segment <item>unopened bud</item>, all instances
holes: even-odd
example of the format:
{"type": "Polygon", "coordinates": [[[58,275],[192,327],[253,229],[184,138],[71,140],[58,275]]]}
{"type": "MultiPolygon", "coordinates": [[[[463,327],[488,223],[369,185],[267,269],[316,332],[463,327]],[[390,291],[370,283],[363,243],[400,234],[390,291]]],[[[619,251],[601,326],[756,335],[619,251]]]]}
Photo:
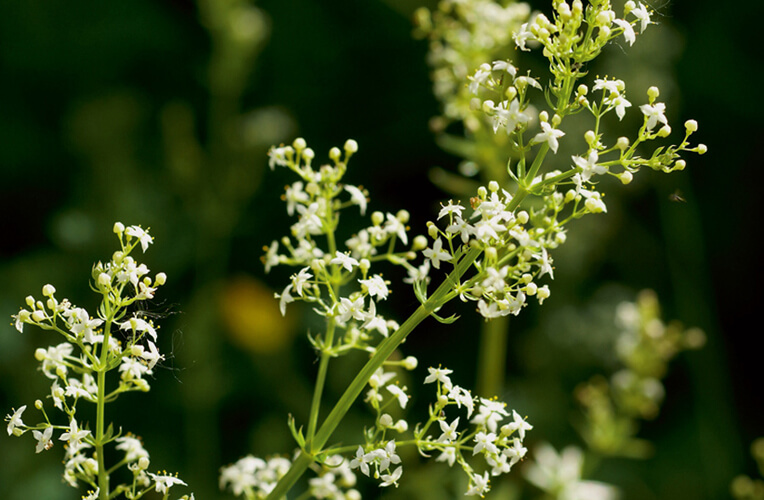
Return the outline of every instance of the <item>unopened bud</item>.
{"type": "Polygon", "coordinates": [[[352,154],[358,151],[358,145],[356,141],[352,139],[348,139],[345,144],[344,147],[346,154],[352,154]]]}

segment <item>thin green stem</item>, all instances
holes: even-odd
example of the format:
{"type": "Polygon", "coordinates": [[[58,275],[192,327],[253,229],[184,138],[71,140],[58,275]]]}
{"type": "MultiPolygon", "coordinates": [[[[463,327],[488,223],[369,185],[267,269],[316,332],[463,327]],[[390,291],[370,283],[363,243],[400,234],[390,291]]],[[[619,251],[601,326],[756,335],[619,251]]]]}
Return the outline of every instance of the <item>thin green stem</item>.
{"type": "MultiPolygon", "coordinates": [[[[320,452],[348,411],[350,407],[360,394],[373,374],[417,326],[432,313],[444,305],[452,289],[458,284],[461,277],[472,265],[482,252],[480,248],[471,248],[427,301],[419,307],[400,327],[396,332],[378,346],[374,354],[353,380],[333,408],[311,442],[306,442],[306,449],[310,449],[313,454],[320,452]]],[[[284,497],[314,460],[312,456],[303,450],[298,455],[290,469],[268,496],[266,500],[278,500],[284,497]]]]}
{"type": "Polygon", "coordinates": [[[482,327],[478,359],[478,368],[477,393],[486,397],[498,396],[503,391],[506,362],[507,339],[510,319],[506,316],[500,316],[484,323],[482,327]]]}
{"type": "Polygon", "coordinates": [[[335,323],[333,318],[327,318],[327,331],[324,343],[324,349],[322,349],[320,363],[317,375],[311,407],[306,441],[311,442],[315,435],[322,396],[323,389],[325,385],[326,376],[328,369],[328,364],[331,357],[331,354],[335,329],[335,323]]]}
{"type": "Polygon", "coordinates": [[[105,399],[106,372],[107,368],[108,347],[110,339],[111,324],[112,320],[108,317],[104,327],[104,338],[101,347],[100,358],[97,367],[97,384],[98,388],[97,401],[96,429],[95,442],[95,452],[98,464],[98,474],[99,500],[109,500],[109,476],[105,465],[104,454],[104,443],[105,399]]]}

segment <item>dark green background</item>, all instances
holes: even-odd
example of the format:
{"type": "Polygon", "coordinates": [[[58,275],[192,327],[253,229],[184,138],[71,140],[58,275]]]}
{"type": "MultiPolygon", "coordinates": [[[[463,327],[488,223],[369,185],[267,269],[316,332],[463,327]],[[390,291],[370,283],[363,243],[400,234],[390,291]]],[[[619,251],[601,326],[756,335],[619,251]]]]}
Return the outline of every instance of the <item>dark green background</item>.
{"type": "MultiPolygon", "coordinates": [[[[196,6],[185,1],[67,2],[0,2],[0,316],[7,318],[46,282],[53,282],[61,293],[94,311],[95,305],[85,286],[91,264],[113,251],[112,221],[150,226],[157,240],[146,260],[152,270],[166,270],[170,278],[159,307],[176,312],[167,319],[160,350],[176,355],[166,363],[174,370],[159,370],[150,395],[127,395],[119,408],[126,428],[144,436],[154,466],[179,471],[202,499],[214,497],[216,468],[249,452],[264,454],[289,451],[284,422],[292,400],[306,393],[315,364],[306,342],[297,340],[291,352],[269,357],[251,356],[229,344],[224,333],[197,330],[191,298],[195,286],[207,284],[197,246],[195,211],[171,186],[162,143],[160,112],[169,102],[186,102],[198,119],[197,137],[207,142],[209,35],[199,24],[196,6]],[[205,444],[193,441],[204,429],[189,430],[188,395],[200,378],[211,382],[199,390],[216,391],[205,420],[221,429],[219,444],[205,463],[193,452],[205,444]],[[194,335],[216,335],[214,358],[191,356],[194,335]]],[[[756,24],[764,15],[760,2],[737,2],[734,9],[719,2],[681,0],[659,7],[663,27],[677,34],[669,46],[651,48],[678,54],[664,70],[682,89],[667,94],[675,131],[684,119],[695,118],[701,126],[694,138],[710,147],[705,157],[687,156],[688,169],[669,177],[645,171],[640,180],[608,197],[609,221],[582,222],[581,234],[597,237],[588,245],[569,231],[571,250],[558,259],[552,298],[541,310],[532,309],[512,327],[508,403],[555,409],[550,415],[537,415],[536,441],[543,435],[559,447],[577,441],[570,427],[572,387],[596,370],[586,354],[585,335],[542,336],[557,313],[572,305],[583,311],[594,297],[607,301],[645,287],[657,289],[666,317],[705,329],[710,339],[704,351],[683,354],[667,376],[667,403],[659,419],[646,425],[642,435],[656,443],[656,456],[647,462],[614,461],[600,469],[598,478],[622,485],[627,499],[725,498],[729,481],[736,473],[755,471],[747,451],[749,442],[764,433],[760,337],[761,285],[759,168],[762,141],[761,45],[756,24]],[[687,203],[668,201],[679,188],[687,203]]],[[[427,181],[427,170],[436,165],[452,169],[458,160],[439,151],[426,124],[437,111],[425,63],[426,43],[411,39],[411,13],[420,4],[403,0],[354,2],[271,0],[257,3],[271,18],[271,37],[257,61],[242,101],[242,110],[274,105],[286,111],[322,160],[329,148],[352,136],[361,145],[347,178],[370,189],[374,208],[392,211],[404,206],[413,213],[411,227],[420,233],[443,195],[427,181]]],[[[289,272],[276,272],[265,279],[259,260],[262,246],[286,232],[288,222],[276,201],[289,177],[278,172],[266,175],[255,196],[247,200],[223,239],[230,245],[212,276],[256,275],[280,290],[289,272]]],[[[0,436],[0,496],[5,499],[79,497],[59,483],[61,449],[34,457],[32,438],[12,439],[0,436]]],[[[0,332],[0,414],[47,394],[46,382],[32,367],[34,348],[57,341],[29,328],[22,336],[9,325],[0,332]]],[[[461,368],[466,385],[472,375],[477,321],[468,306],[460,306],[466,320],[449,328],[429,324],[406,347],[426,362],[461,368]]],[[[414,298],[401,288],[391,306],[399,319],[414,308],[414,298]]],[[[342,389],[337,381],[328,394],[342,389]]]]}

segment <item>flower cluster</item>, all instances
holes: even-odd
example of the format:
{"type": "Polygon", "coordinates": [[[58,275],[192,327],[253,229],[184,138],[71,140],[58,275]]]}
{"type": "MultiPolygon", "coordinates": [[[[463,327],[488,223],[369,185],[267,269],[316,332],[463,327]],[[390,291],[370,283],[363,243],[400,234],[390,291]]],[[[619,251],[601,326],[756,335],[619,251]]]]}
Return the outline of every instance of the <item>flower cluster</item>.
{"type": "Polygon", "coordinates": [[[54,407],[65,414],[68,423],[64,425],[52,423],[41,400],[35,401],[35,408],[41,412],[44,421],[34,425],[26,425],[22,419],[26,404],[8,416],[7,433],[20,436],[30,430],[37,443],[36,453],[51,449],[56,441],[65,441],[64,480],[74,488],[82,482],[96,489],[89,497],[102,498],[109,495],[108,475],[103,452],[104,445],[115,441],[117,450],[124,452],[124,457],[108,471],[126,465],[133,475],[133,483],[116,486],[112,492],[124,492],[128,498],[136,498],[153,487],[164,494],[175,484],[186,484],[175,476],[148,472],[149,456],[139,439],[131,435],[115,435],[112,425],[104,429],[104,405],[117,399],[120,394],[132,391],[148,391],[150,387],[145,377],[152,375],[154,367],[165,358],[156,346],[158,328],[149,319],[137,312],[137,303],[153,298],[157,288],[166,282],[166,274],[158,273],[151,279],[147,266],[136,261],[130,254],[138,245],[145,252],[153,240],[147,231],[138,226],[127,227],[117,222],[114,227],[121,247],[107,264],[99,262],[93,267],[91,288],[103,298],[96,317],[65,299],[57,299],[55,287],[49,284],[42,288],[43,301],[27,296],[26,307],[13,316],[15,327],[22,333],[25,325],[31,325],[58,333],[65,341],[54,346],[36,349],[35,355],[44,376],[52,381],[49,397],[54,407]],[[96,405],[96,426],[90,429],[78,416],[78,405],[82,400],[96,405]],[[119,384],[111,390],[106,387],[106,371],[119,371],[119,384]],[[53,436],[59,430],[58,440],[53,436]]]}
{"type": "Polygon", "coordinates": [[[386,410],[390,405],[405,408],[409,397],[405,388],[398,383],[391,383],[396,376],[395,372],[379,369],[371,378],[365,400],[371,405],[376,414],[374,426],[365,431],[365,444],[357,447],[354,458],[350,462],[351,469],[359,469],[364,475],[379,478],[381,487],[396,485],[403,472],[403,466],[397,451],[398,446],[416,445],[421,455],[429,457],[434,452],[439,452],[436,461],[447,463],[450,468],[457,462],[467,476],[469,483],[466,495],[484,496],[490,489],[490,478],[508,473],[514,465],[523,459],[527,451],[523,444],[526,432],[533,427],[515,411],[508,412],[505,404],[494,399],[475,398],[470,391],[452,383],[449,369],[429,367],[424,384],[436,383],[436,402],[430,406],[428,422],[414,426],[412,439],[406,439],[410,424],[402,418],[396,422],[386,410]],[[470,427],[460,426],[460,415],[452,420],[446,413],[446,409],[454,406],[465,413],[470,427]],[[481,456],[484,463],[478,467],[484,472],[477,472],[470,463],[471,457],[481,456]],[[432,428],[439,429],[439,435],[430,434],[432,428]],[[395,433],[398,438],[391,438],[389,433],[395,433]]]}
{"type": "Polygon", "coordinates": [[[523,2],[512,2],[502,5],[492,0],[442,0],[435,11],[431,12],[425,8],[418,9],[415,14],[418,35],[428,37],[430,41],[428,61],[432,69],[433,90],[435,95],[443,104],[443,118],[434,122],[440,130],[446,125],[440,121],[464,121],[469,130],[474,130],[477,126],[470,104],[473,97],[465,85],[466,80],[483,62],[510,56],[512,36],[529,17],[531,13],[530,5],[523,2]]]}
{"type": "Polygon", "coordinates": [[[313,339],[315,347],[320,350],[329,350],[334,356],[354,349],[371,350],[375,334],[386,338],[398,325],[377,313],[377,304],[387,299],[391,289],[381,273],[371,271],[372,264],[384,261],[414,269],[408,262],[426,243],[421,236],[410,242],[406,224],[410,216],[404,209],[396,214],[377,212],[371,214],[371,225],[362,229],[346,241],[344,248],[339,247],[335,234],[341,210],[356,205],[363,216],[367,211],[368,193],[361,187],[342,183],[348,160],[358,147],[354,140],[348,140],[344,147],[344,158],[339,148],[333,148],[328,154],[334,165],[311,166],[315,154],[300,137],[290,146],[273,147],[269,152],[270,164],[286,167],[298,174],[301,179],[287,187],[283,198],[287,205],[287,213],[299,219],[291,227],[292,238],[284,237],[280,244],[276,240],[267,248],[264,260],[267,271],[277,265],[288,265],[301,268],[291,277],[291,281],[278,296],[282,314],[286,313],[287,305],[297,300],[310,303],[318,314],[326,317],[331,329],[339,328],[345,331],[345,336],[332,335],[332,339],[313,339]],[[405,251],[394,251],[398,243],[410,247],[405,251]],[[317,240],[317,236],[326,237],[325,242],[317,240]]]}
{"type": "Polygon", "coordinates": [[[649,450],[648,443],[633,437],[639,427],[636,419],[651,419],[656,417],[665,394],[661,379],[665,376],[669,361],[683,350],[700,348],[705,342],[705,334],[697,328],[684,329],[677,321],[665,325],[660,317],[660,308],[656,295],[651,291],[642,291],[636,302],[622,302],[616,310],[616,325],[620,330],[615,346],[620,368],[608,378],[596,377],[576,387],[576,395],[584,410],[586,418],[585,424],[582,428],[583,437],[591,448],[599,453],[611,455],[644,456],[649,450]]]}
{"type": "Polygon", "coordinates": [[[572,446],[567,447],[559,454],[550,444],[542,443],[534,451],[534,460],[523,471],[526,478],[529,482],[556,498],[574,500],[614,500],[619,497],[617,490],[613,487],[604,483],[588,480],[582,480],[582,473],[584,462],[584,456],[580,448],[572,446]]]}
{"type": "Polygon", "coordinates": [[[423,455],[434,450],[441,453],[435,460],[445,462],[450,466],[457,462],[469,478],[469,486],[465,494],[482,496],[490,490],[490,478],[509,473],[512,467],[525,457],[527,450],[523,445],[526,433],[532,426],[513,409],[511,414],[507,411],[506,404],[495,399],[475,398],[470,391],[452,383],[449,375],[453,372],[445,368],[430,368],[424,383],[435,383],[437,387],[437,396],[436,403],[430,406],[429,421],[415,430],[417,445],[423,455]],[[459,431],[460,417],[451,420],[446,414],[446,408],[455,406],[466,411],[466,416],[473,427],[459,431]],[[475,471],[468,461],[468,456],[480,455],[485,463],[482,467],[485,471],[481,474],[475,471]],[[436,437],[428,434],[429,429],[437,422],[441,434],[436,437]],[[511,421],[501,424],[510,417],[511,421]],[[471,452],[466,458],[464,452],[471,452]]]}

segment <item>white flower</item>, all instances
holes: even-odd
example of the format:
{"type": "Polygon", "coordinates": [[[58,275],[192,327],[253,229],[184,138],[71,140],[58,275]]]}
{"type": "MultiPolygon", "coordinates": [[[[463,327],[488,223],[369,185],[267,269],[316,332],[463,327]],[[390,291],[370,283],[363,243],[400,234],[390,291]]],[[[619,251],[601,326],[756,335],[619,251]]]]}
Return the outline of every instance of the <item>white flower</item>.
{"type": "Polygon", "coordinates": [[[90,490],[87,496],[83,496],[81,500],[98,500],[98,498],[100,494],[100,488],[96,488],[96,490],[94,491],[90,490]]]}
{"type": "Polygon", "coordinates": [[[439,269],[440,261],[450,262],[452,260],[452,256],[446,251],[442,249],[442,241],[439,237],[433,245],[432,249],[428,248],[423,251],[423,255],[429,259],[430,259],[434,268],[439,269]]]}
{"type": "Polygon", "coordinates": [[[424,383],[425,384],[431,383],[437,381],[441,383],[446,391],[450,391],[453,385],[448,375],[454,372],[450,369],[442,368],[437,368],[429,367],[428,369],[429,375],[425,378],[424,383]]]}
{"type": "Polygon", "coordinates": [[[538,143],[546,142],[555,154],[557,152],[559,144],[558,138],[566,134],[560,130],[555,129],[547,122],[541,122],[541,127],[543,131],[534,137],[533,141],[538,143]]]}
{"type": "Polygon", "coordinates": [[[632,26],[628,21],[621,19],[614,19],[613,22],[623,29],[623,34],[626,41],[632,46],[635,41],[635,34],[634,30],[632,26]]]}
{"type": "Polygon", "coordinates": [[[436,440],[441,443],[450,443],[454,441],[458,438],[457,429],[459,422],[459,416],[450,425],[444,420],[439,420],[438,422],[442,432],[441,436],[436,440]]]}
{"type": "Polygon", "coordinates": [[[364,453],[363,447],[359,445],[358,449],[357,449],[355,458],[350,461],[350,468],[353,469],[359,468],[364,475],[369,476],[369,464],[371,461],[371,457],[364,453]]]}
{"type": "Polygon", "coordinates": [[[438,219],[440,219],[447,215],[456,214],[457,217],[461,217],[462,212],[464,209],[464,207],[458,203],[454,204],[450,199],[447,205],[443,205],[438,215],[438,219]]]}
{"type": "Polygon", "coordinates": [[[526,430],[531,430],[533,427],[514,410],[513,411],[513,422],[507,425],[513,431],[517,430],[521,440],[524,440],[526,430]]]}
{"type": "Polygon", "coordinates": [[[149,245],[153,242],[153,238],[144,230],[138,226],[130,226],[125,230],[125,234],[129,236],[137,238],[140,242],[144,254],[149,245]]]}
{"type": "Polygon", "coordinates": [[[340,298],[340,302],[336,305],[338,314],[335,319],[339,322],[343,324],[351,318],[361,321],[367,319],[367,315],[364,310],[364,297],[361,296],[356,299],[351,301],[350,299],[343,297],[340,298]]]}
{"type": "Polygon", "coordinates": [[[406,405],[408,401],[409,397],[405,392],[405,388],[406,387],[402,388],[396,385],[391,384],[386,387],[388,391],[396,397],[402,409],[405,409],[406,405]]]}
{"type": "Polygon", "coordinates": [[[398,485],[397,482],[400,478],[402,474],[402,466],[398,466],[392,474],[382,474],[381,478],[383,482],[379,484],[382,487],[386,487],[394,484],[397,488],[398,485]]]}
{"type": "Polygon", "coordinates": [[[331,264],[336,264],[341,266],[347,270],[348,272],[352,272],[354,267],[356,267],[359,265],[359,261],[351,257],[347,254],[336,251],[335,258],[330,261],[331,264]]]}
{"type": "Polygon", "coordinates": [[[523,447],[521,441],[517,438],[513,438],[513,443],[512,447],[506,448],[502,453],[510,459],[510,467],[516,463],[525,457],[527,452],[527,448],[523,447]]]}
{"type": "Polygon", "coordinates": [[[625,108],[631,107],[631,103],[621,95],[619,95],[605,101],[610,105],[615,107],[616,113],[620,121],[625,115],[625,108]]]}
{"type": "Polygon", "coordinates": [[[387,234],[396,234],[403,244],[406,245],[408,244],[408,238],[406,232],[406,228],[404,224],[396,217],[390,213],[386,213],[386,222],[384,228],[387,234]]]}
{"type": "Polygon", "coordinates": [[[274,294],[275,298],[279,299],[279,306],[282,316],[285,316],[286,309],[286,305],[294,301],[294,298],[291,296],[290,291],[294,285],[291,284],[287,285],[281,294],[274,294]]]}
{"type": "Polygon", "coordinates": [[[53,445],[51,438],[53,431],[53,427],[48,427],[42,432],[35,430],[32,431],[33,436],[38,442],[36,446],[36,453],[40,453],[41,451],[50,449],[53,445]]]}
{"type": "Polygon", "coordinates": [[[498,449],[494,442],[497,436],[493,433],[478,432],[474,438],[475,442],[477,443],[473,448],[473,455],[483,451],[488,454],[494,454],[498,453],[498,449]]]}
{"type": "Polygon", "coordinates": [[[63,433],[59,439],[63,441],[67,441],[71,445],[75,444],[79,444],[82,439],[92,433],[88,430],[81,430],[79,429],[75,418],[72,418],[70,422],[69,432],[63,433]]]}
{"type": "Polygon", "coordinates": [[[169,489],[173,486],[178,484],[182,485],[187,486],[187,484],[175,476],[169,475],[168,474],[160,475],[151,473],[147,473],[155,483],[155,491],[159,493],[167,494],[169,489]]]}
{"type": "Polygon", "coordinates": [[[378,299],[385,300],[389,294],[389,290],[386,283],[380,275],[375,275],[370,278],[365,280],[358,279],[359,283],[364,287],[370,296],[375,297],[375,295],[378,299]]]}
{"type": "Polygon", "coordinates": [[[479,87],[490,77],[491,73],[491,68],[489,64],[484,63],[475,71],[474,75],[468,76],[468,80],[470,81],[468,88],[471,93],[477,95],[479,87]]]}
{"type": "Polygon", "coordinates": [[[456,459],[456,451],[454,447],[446,447],[443,451],[436,459],[437,462],[444,462],[444,461],[448,463],[449,467],[452,467],[456,459]]]}
{"type": "Polygon", "coordinates": [[[293,287],[295,291],[299,296],[303,296],[303,288],[307,283],[309,279],[314,276],[308,272],[310,269],[309,267],[305,267],[300,270],[296,275],[293,275],[292,279],[293,287]]]}
{"type": "Polygon", "coordinates": [[[129,435],[115,439],[119,444],[115,447],[117,450],[121,450],[125,452],[125,460],[128,462],[135,462],[143,457],[149,458],[149,454],[144,448],[141,441],[137,438],[129,435]]]}
{"type": "Polygon", "coordinates": [[[656,103],[653,105],[644,104],[639,107],[647,119],[646,128],[649,132],[656,126],[658,122],[662,123],[666,126],[668,123],[665,114],[665,103],[656,103]]]}
{"type": "Polygon", "coordinates": [[[495,134],[497,132],[498,128],[503,127],[505,128],[507,135],[511,134],[519,124],[526,124],[530,119],[530,117],[522,112],[519,107],[520,105],[518,98],[513,100],[507,109],[507,102],[503,101],[493,108],[494,116],[494,122],[493,126],[495,134]]]}
{"type": "Polygon", "coordinates": [[[586,159],[579,156],[572,156],[572,159],[576,166],[582,170],[580,172],[582,181],[588,182],[593,175],[598,174],[603,174],[607,172],[607,168],[597,164],[598,158],[598,154],[596,150],[592,150],[586,159]]]}
{"type": "Polygon", "coordinates": [[[532,33],[529,29],[528,23],[522,24],[517,32],[513,34],[513,39],[518,48],[519,48],[523,51],[530,51],[530,49],[526,48],[526,42],[536,40],[535,36],[532,33]]]}
{"type": "Polygon", "coordinates": [[[280,257],[277,252],[278,252],[278,242],[274,240],[268,248],[267,247],[266,255],[262,257],[265,267],[265,272],[268,273],[272,267],[278,265],[280,261],[280,257]]]}
{"type": "Polygon", "coordinates": [[[487,471],[482,476],[478,475],[471,476],[471,479],[473,483],[472,487],[469,488],[465,494],[465,496],[479,496],[483,497],[490,489],[489,484],[489,476],[487,471]]]}
{"type": "Polygon", "coordinates": [[[650,15],[646,8],[642,3],[638,3],[638,6],[630,11],[640,22],[640,33],[642,33],[651,22],[650,19],[650,15]]]}
{"type": "Polygon", "coordinates": [[[155,342],[157,338],[156,331],[151,323],[137,317],[134,317],[124,322],[120,325],[120,329],[123,330],[132,329],[134,333],[141,332],[145,332],[149,334],[155,342]]]}
{"type": "Polygon", "coordinates": [[[365,215],[367,207],[367,200],[366,196],[362,190],[355,186],[349,185],[345,185],[344,189],[350,193],[351,197],[351,203],[359,206],[361,215],[365,215]]]}
{"type": "Polygon", "coordinates": [[[26,425],[22,422],[21,416],[27,407],[28,406],[24,405],[17,409],[12,416],[7,416],[8,422],[7,431],[9,436],[14,433],[14,430],[18,427],[26,425]]]}
{"type": "Polygon", "coordinates": [[[616,95],[620,95],[620,92],[624,89],[625,85],[623,81],[616,79],[612,80],[604,79],[595,79],[595,84],[593,88],[594,91],[599,90],[607,91],[610,95],[614,94],[616,95]]]}

